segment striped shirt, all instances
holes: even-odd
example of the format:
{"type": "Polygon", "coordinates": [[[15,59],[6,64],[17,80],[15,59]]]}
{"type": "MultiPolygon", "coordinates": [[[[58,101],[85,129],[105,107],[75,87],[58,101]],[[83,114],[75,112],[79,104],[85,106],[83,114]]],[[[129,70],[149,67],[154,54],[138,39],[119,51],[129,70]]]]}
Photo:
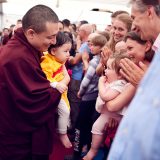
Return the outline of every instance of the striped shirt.
{"type": "Polygon", "coordinates": [[[97,98],[98,94],[98,84],[99,76],[96,75],[96,69],[98,65],[100,60],[100,56],[99,55],[95,55],[91,61],[89,62],[89,66],[87,71],[81,83],[79,93],[80,91],[80,95],[82,98],[82,100],[86,101],[91,100],[95,100],[97,98]]]}

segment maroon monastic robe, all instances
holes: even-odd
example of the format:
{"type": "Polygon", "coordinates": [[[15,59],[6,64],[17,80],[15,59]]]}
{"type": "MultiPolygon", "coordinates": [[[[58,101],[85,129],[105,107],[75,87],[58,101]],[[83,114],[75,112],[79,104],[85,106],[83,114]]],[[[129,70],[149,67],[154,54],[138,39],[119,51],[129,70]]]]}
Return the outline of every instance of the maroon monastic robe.
{"type": "Polygon", "coordinates": [[[49,82],[46,78],[40,66],[40,58],[42,54],[37,50],[30,45],[27,40],[23,33],[22,29],[18,29],[13,38],[1,49],[0,54],[0,159],[7,160],[17,160],[24,159],[30,154],[48,154],[52,148],[55,117],[56,111],[60,98],[60,93],[55,89],[51,88],[49,82]]]}

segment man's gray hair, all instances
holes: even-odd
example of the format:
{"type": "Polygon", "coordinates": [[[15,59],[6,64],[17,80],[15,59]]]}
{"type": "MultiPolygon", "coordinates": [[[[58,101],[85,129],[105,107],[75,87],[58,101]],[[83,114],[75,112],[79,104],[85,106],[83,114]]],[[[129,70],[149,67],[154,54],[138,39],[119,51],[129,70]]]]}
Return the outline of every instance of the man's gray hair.
{"type": "Polygon", "coordinates": [[[135,4],[137,8],[141,13],[145,12],[148,6],[153,6],[157,15],[160,16],[160,0],[130,0],[130,4],[135,4]]]}

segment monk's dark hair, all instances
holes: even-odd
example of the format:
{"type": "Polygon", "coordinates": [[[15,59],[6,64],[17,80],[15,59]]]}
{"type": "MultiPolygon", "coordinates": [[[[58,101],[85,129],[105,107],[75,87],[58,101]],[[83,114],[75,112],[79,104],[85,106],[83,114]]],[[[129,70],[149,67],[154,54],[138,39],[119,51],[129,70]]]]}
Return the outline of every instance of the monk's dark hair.
{"type": "Polygon", "coordinates": [[[28,10],[26,14],[23,16],[22,21],[22,27],[25,32],[28,29],[33,29],[35,32],[40,33],[45,31],[46,29],[46,23],[49,22],[58,23],[59,20],[57,15],[56,14],[52,9],[47,6],[43,5],[37,5],[28,10]]]}
{"type": "Polygon", "coordinates": [[[72,40],[71,39],[68,35],[63,32],[58,32],[58,34],[56,36],[56,44],[51,44],[49,48],[48,47],[48,52],[51,53],[51,49],[53,48],[57,48],[62,46],[63,44],[70,43],[72,44],[72,40]]]}

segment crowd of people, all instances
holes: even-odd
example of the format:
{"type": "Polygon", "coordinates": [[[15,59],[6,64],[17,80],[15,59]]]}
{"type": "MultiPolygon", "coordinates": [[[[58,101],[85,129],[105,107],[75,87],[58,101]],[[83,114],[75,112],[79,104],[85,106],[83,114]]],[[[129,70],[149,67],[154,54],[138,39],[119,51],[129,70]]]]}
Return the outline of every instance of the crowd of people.
{"type": "Polygon", "coordinates": [[[71,160],[160,160],[160,141],[158,140],[160,136],[160,131],[158,126],[160,121],[160,99],[159,95],[160,87],[157,76],[160,71],[160,57],[159,53],[160,43],[159,29],[160,17],[160,2],[157,0],[131,0],[131,14],[125,11],[119,10],[111,14],[111,25],[106,27],[104,31],[97,30],[96,25],[83,20],[77,24],[73,24],[67,19],[60,21],[57,14],[49,7],[44,5],[37,5],[28,10],[21,20],[17,20],[17,24],[11,26],[3,29],[1,37],[0,56],[0,160],[49,160],[49,155],[52,153],[56,135],[58,136],[64,148],[73,148],[73,153],[71,160]]]}

